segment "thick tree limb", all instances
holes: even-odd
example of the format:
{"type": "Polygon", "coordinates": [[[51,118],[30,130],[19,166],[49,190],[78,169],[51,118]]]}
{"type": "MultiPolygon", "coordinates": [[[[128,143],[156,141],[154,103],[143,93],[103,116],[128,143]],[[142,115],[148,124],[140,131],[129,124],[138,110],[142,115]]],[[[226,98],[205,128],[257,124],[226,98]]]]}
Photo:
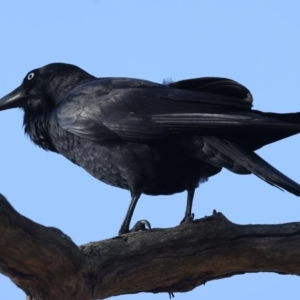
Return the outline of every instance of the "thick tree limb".
{"type": "Polygon", "coordinates": [[[42,226],[22,216],[14,210],[4,197],[0,195],[0,272],[7,276],[29,295],[28,299],[56,300],[71,299],[85,300],[103,298],[122,294],[143,292],[178,292],[188,291],[208,281],[243,273],[265,271],[286,274],[300,274],[300,223],[292,223],[276,225],[239,225],[231,223],[220,212],[192,223],[168,229],[157,229],[152,232],[133,233],[98,242],[88,244],[78,247],[64,234],[58,229],[42,226]]]}

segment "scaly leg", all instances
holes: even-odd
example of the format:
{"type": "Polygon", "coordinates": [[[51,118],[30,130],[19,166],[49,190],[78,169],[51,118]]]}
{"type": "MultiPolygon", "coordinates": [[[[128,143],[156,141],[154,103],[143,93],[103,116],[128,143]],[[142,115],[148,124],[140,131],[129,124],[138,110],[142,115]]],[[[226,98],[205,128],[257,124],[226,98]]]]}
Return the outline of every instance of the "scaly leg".
{"type": "Polygon", "coordinates": [[[194,218],[194,214],[191,213],[192,209],[193,200],[195,191],[195,188],[194,188],[187,190],[188,195],[187,196],[187,203],[186,208],[185,215],[183,219],[180,224],[192,222],[194,218]]]}
{"type": "Polygon", "coordinates": [[[124,220],[119,231],[119,235],[130,232],[129,227],[132,216],[136,205],[140,196],[141,196],[141,192],[139,192],[135,194],[132,193],[132,198],[127,212],[124,220]]]}

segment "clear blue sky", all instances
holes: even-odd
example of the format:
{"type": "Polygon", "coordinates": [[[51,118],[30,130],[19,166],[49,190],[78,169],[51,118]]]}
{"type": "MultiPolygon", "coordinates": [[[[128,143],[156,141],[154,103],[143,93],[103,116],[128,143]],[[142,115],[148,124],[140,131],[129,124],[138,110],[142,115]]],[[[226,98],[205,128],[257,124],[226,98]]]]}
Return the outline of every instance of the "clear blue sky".
{"type": "MultiPolygon", "coordinates": [[[[52,62],[65,62],[75,64],[96,76],[122,76],[142,78],[158,82],[170,77],[174,80],[205,76],[221,76],[235,79],[249,88],[254,95],[254,107],[263,111],[292,112],[300,110],[299,86],[300,82],[300,1],[213,1],[102,1],[98,0],[38,1],[22,1],[5,1],[1,4],[0,19],[1,52],[0,61],[0,98],[17,87],[28,71],[52,62]]],[[[60,228],[78,244],[104,239],[115,236],[123,219],[130,199],[129,192],[108,186],[93,178],[84,171],[59,155],[45,152],[32,144],[22,131],[22,111],[17,109],[0,113],[0,134],[1,140],[0,161],[1,171],[0,176],[1,186],[0,190],[20,213],[39,223],[60,228]]],[[[272,187],[252,175],[240,176],[224,171],[200,187],[196,193],[193,211],[197,218],[211,214],[213,209],[223,212],[232,222],[242,224],[265,224],[300,221],[300,198],[272,187]]],[[[283,276],[266,273],[239,276],[210,282],[187,293],[175,293],[176,299],[200,299],[213,300],[222,298],[234,300],[273,299],[299,299],[299,278],[295,276],[283,276]]],[[[183,217],[186,193],[165,197],[141,197],[132,220],[148,219],[154,227],[171,227],[177,225],[183,217]]],[[[293,179],[300,182],[299,161],[300,136],[296,136],[258,150],[260,155],[293,179]]],[[[25,299],[24,293],[4,276],[0,276],[0,300],[25,299]]],[[[167,294],[140,294],[119,297],[118,299],[169,299],[167,294]]]]}

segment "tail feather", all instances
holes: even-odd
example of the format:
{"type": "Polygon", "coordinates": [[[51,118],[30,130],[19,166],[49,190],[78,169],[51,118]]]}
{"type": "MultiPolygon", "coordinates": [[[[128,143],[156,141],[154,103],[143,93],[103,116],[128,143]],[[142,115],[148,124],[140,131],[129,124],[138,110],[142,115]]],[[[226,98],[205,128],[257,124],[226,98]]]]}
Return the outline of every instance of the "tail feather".
{"type": "MultiPolygon", "coordinates": [[[[237,145],[230,141],[215,137],[209,136],[204,136],[203,138],[206,143],[213,147],[234,162],[234,163],[239,165],[268,183],[281,189],[283,189],[297,196],[300,196],[300,185],[289,178],[268,163],[255,153],[241,148],[237,145]]],[[[224,164],[223,167],[227,167],[224,164]]]]}
{"type": "Polygon", "coordinates": [[[282,122],[287,123],[296,124],[300,125],[300,112],[295,112],[297,113],[264,113],[264,115],[271,118],[275,118],[282,122]]]}

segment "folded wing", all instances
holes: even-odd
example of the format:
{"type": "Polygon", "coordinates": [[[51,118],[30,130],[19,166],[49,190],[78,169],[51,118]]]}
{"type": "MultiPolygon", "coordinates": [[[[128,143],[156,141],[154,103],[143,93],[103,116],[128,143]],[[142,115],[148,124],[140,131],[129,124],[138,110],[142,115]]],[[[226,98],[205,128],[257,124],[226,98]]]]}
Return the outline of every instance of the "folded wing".
{"type": "Polygon", "coordinates": [[[57,111],[57,120],[63,128],[75,134],[85,138],[98,141],[118,138],[135,141],[158,140],[168,135],[182,133],[189,131],[195,131],[200,134],[211,135],[225,135],[235,129],[239,130],[243,127],[273,129],[277,127],[291,129],[300,126],[280,121],[274,117],[266,116],[262,113],[251,110],[252,104],[252,97],[249,91],[237,82],[228,79],[207,77],[180,81],[164,85],[142,80],[125,78],[103,78],[92,81],[72,90],[61,103],[57,111]]]}

